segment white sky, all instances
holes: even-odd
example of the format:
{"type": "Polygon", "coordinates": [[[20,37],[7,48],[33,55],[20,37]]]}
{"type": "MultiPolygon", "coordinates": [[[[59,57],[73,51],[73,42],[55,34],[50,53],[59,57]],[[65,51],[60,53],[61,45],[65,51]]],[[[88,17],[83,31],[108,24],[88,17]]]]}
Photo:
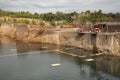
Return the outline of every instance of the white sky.
{"type": "Polygon", "coordinates": [[[0,0],[0,8],[4,10],[15,11],[28,11],[33,13],[35,12],[39,13],[54,12],[58,11],[67,12],[72,12],[77,11],[75,12],[80,12],[88,10],[93,10],[91,11],[102,9],[104,13],[105,12],[120,12],[120,4],[119,0],[0,0]]]}

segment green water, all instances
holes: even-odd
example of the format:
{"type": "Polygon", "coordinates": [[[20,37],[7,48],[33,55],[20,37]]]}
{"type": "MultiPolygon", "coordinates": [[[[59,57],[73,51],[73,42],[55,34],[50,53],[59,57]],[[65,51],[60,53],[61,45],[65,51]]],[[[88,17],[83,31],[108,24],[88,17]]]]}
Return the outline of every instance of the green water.
{"type": "Polygon", "coordinates": [[[28,43],[18,42],[14,40],[7,37],[2,37],[0,40],[0,80],[120,80],[120,57],[109,57],[105,56],[95,57],[89,57],[89,54],[92,54],[93,52],[86,51],[78,48],[65,46],[59,46],[51,45],[36,43],[28,43]],[[64,54],[63,54],[54,50],[58,50],[66,52],[70,54],[85,55],[87,55],[88,56],[84,58],[80,58],[64,54]],[[56,63],[60,63],[61,65],[56,67],[52,67],[51,64],[55,64],[56,63]],[[90,58],[94,59],[94,61],[88,62],[84,60],[90,58]]]}

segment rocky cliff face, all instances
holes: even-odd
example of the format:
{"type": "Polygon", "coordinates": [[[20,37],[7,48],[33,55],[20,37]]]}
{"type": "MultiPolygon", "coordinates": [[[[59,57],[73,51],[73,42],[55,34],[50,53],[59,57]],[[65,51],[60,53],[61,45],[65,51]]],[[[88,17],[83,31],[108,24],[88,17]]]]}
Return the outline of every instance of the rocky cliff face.
{"type": "Polygon", "coordinates": [[[30,38],[29,36],[29,41],[32,40],[33,42],[37,42],[48,43],[60,45],[73,46],[85,49],[86,50],[93,50],[96,54],[96,52],[98,53],[102,53],[106,55],[109,55],[120,56],[120,33],[96,33],[98,34],[92,33],[81,33],[73,32],[69,31],[71,32],[56,31],[49,33],[49,34],[45,32],[37,37],[30,38]]]}
{"type": "Polygon", "coordinates": [[[67,31],[63,30],[61,31],[57,30],[53,30],[45,29],[47,30],[39,29],[28,29],[24,27],[25,28],[23,31],[20,26],[17,27],[20,27],[20,29],[17,30],[17,31],[16,33],[16,29],[14,26],[8,27],[9,25],[6,26],[2,26],[1,29],[2,33],[6,35],[10,35],[8,36],[13,37],[15,38],[15,36],[17,40],[19,40],[31,42],[37,42],[53,44],[62,45],[73,46],[81,48],[88,50],[92,50],[99,53],[104,53],[105,55],[109,55],[120,56],[120,33],[96,33],[98,34],[92,33],[80,33],[73,31],[67,31]]]}
{"type": "Polygon", "coordinates": [[[113,33],[109,34],[103,33],[105,34],[102,33],[97,35],[96,43],[98,51],[99,52],[101,52],[107,55],[117,55],[115,56],[120,55],[120,42],[119,44],[120,40],[120,37],[119,39],[120,36],[119,37],[120,34],[120,33],[113,33]]]}
{"type": "Polygon", "coordinates": [[[69,32],[65,33],[67,32],[63,32],[58,34],[60,34],[60,35],[59,39],[61,44],[64,45],[74,46],[88,50],[93,50],[94,46],[93,48],[94,42],[93,44],[94,39],[93,41],[94,35],[85,33],[69,32]],[[93,37],[93,38],[92,39],[92,37],[93,37]]]}
{"type": "Polygon", "coordinates": [[[15,24],[2,24],[0,27],[0,33],[4,35],[11,36],[9,37],[15,38],[16,36],[16,29],[14,25],[15,24]]]}
{"type": "Polygon", "coordinates": [[[73,46],[81,48],[88,50],[92,50],[98,53],[102,53],[106,55],[112,55],[117,56],[119,55],[120,57],[120,33],[106,33],[108,34],[104,33],[99,33],[95,34],[89,33],[78,33],[80,34],[76,33],[60,33],[60,37],[59,38],[60,42],[62,45],[66,45],[73,46]]]}

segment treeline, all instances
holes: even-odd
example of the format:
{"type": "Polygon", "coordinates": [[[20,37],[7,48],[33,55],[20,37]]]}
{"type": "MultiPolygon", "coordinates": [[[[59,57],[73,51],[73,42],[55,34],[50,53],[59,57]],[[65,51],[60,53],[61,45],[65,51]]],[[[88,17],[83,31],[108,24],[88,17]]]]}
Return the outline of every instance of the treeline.
{"type": "Polygon", "coordinates": [[[120,13],[109,13],[105,15],[107,16],[111,16],[113,18],[112,21],[115,22],[120,22],[120,13]]]}
{"type": "MultiPolygon", "coordinates": [[[[88,10],[88,11],[83,12],[79,13],[75,12],[69,13],[58,12],[54,13],[48,13],[40,14],[36,13],[32,14],[29,12],[25,12],[23,11],[19,12],[15,12],[5,11],[0,9],[0,16],[3,17],[5,16],[15,18],[27,18],[36,19],[44,21],[47,21],[51,23],[49,24],[55,25],[56,20],[58,22],[62,21],[62,23],[58,23],[58,25],[67,24],[72,24],[75,22],[73,21],[78,21],[79,23],[83,25],[87,22],[91,22],[93,23],[97,22],[112,21],[120,21],[120,13],[103,13],[102,10],[100,10],[92,12],[88,10]]],[[[31,23],[26,20],[25,22],[29,24],[29,23],[31,23]]],[[[38,23],[42,25],[43,25],[43,22],[38,23]]],[[[15,20],[14,18],[14,22],[18,22],[15,20]]],[[[35,23],[35,21],[31,22],[34,23],[35,23]]]]}
{"type": "Polygon", "coordinates": [[[15,18],[30,18],[37,19],[41,19],[45,21],[58,21],[63,20],[70,21],[74,20],[72,18],[73,15],[74,17],[74,13],[71,13],[67,14],[60,12],[55,13],[57,14],[49,13],[40,14],[36,13],[32,14],[29,12],[20,11],[22,12],[12,12],[1,10],[0,11],[0,16],[7,16],[15,18]]]}
{"type": "Polygon", "coordinates": [[[15,18],[36,18],[36,19],[40,18],[39,14],[35,13],[36,14],[30,14],[32,13],[22,11],[20,12],[12,12],[0,10],[0,16],[7,16],[15,18]]]}

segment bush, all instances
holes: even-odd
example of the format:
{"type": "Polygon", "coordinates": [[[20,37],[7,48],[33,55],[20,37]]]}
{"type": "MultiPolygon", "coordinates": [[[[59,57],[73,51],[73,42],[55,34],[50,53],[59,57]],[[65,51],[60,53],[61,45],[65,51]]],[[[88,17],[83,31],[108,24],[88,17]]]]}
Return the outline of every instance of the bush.
{"type": "Polygon", "coordinates": [[[56,26],[56,23],[53,21],[51,21],[50,24],[52,26],[56,26]]]}
{"type": "Polygon", "coordinates": [[[25,18],[24,22],[25,24],[29,24],[30,23],[28,19],[27,21],[25,18]]]}
{"type": "Polygon", "coordinates": [[[4,22],[7,22],[7,20],[8,19],[4,18],[4,22]]]}
{"type": "Polygon", "coordinates": [[[3,21],[1,19],[0,22],[0,27],[3,21]]]}
{"type": "Polygon", "coordinates": [[[65,22],[64,20],[63,25],[71,25],[73,23],[66,21],[65,22]]]}
{"type": "Polygon", "coordinates": [[[33,19],[32,21],[32,25],[35,25],[36,23],[33,19]]]}
{"type": "Polygon", "coordinates": [[[17,19],[13,19],[13,22],[16,23],[17,23],[17,19]]]}
{"type": "Polygon", "coordinates": [[[45,23],[41,21],[42,22],[39,22],[40,27],[41,26],[45,26],[45,23]]]}

